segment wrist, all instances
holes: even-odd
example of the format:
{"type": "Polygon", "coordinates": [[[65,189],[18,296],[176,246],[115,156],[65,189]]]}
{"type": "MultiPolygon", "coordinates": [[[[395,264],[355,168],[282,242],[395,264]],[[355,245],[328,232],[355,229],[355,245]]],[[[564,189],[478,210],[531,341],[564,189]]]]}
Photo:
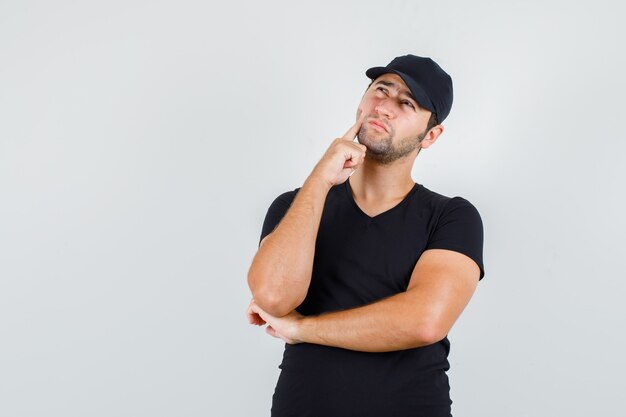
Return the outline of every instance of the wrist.
{"type": "Polygon", "coordinates": [[[321,189],[327,192],[332,188],[333,184],[329,181],[319,176],[312,172],[307,178],[304,183],[303,187],[309,185],[317,189],[321,189]]]}
{"type": "Polygon", "coordinates": [[[315,321],[314,323],[315,316],[303,316],[298,322],[296,338],[300,343],[312,343],[313,338],[311,337],[314,333],[314,327],[315,321]]]}

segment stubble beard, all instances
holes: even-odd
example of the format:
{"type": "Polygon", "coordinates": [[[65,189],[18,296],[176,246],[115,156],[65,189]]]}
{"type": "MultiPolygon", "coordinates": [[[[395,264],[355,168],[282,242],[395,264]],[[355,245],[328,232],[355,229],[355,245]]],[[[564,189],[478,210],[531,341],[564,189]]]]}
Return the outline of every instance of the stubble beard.
{"type": "Polygon", "coordinates": [[[414,137],[402,138],[394,147],[393,140],[396,131],[391,126],[391,130],[386,136],[382,136],[377,137],[373,134],[368,134],[366,125],[361,127],[357,135],[358,142],[367,148],[366,156],[384,165],[388,165],[397,160],[406,156],[418,148],[425,136],[425,132],[414,137]]]}

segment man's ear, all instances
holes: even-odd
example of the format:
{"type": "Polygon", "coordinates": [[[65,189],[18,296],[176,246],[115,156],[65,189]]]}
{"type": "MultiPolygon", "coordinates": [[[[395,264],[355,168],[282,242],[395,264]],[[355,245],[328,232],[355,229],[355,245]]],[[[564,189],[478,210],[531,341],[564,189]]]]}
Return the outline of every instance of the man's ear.
{"type": "Polygon", "coordinates": [[[421,148],[427,148],[434,144],[438,138],[443,132],[444,130],[444,126],[440,124],[433,127],[429,130],[424,138],[420,144],[421,148]]]}

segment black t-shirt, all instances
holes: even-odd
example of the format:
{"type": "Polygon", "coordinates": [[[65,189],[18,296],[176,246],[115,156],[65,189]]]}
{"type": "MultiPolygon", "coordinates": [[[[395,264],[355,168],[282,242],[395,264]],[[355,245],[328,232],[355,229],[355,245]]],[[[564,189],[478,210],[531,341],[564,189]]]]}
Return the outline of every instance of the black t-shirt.
{"type": "MultiPolygon", "coordinates": [[[[354,202],[349,180],[331,188],[326,199],[317,237],[311,282],[306,298],[296,310],[303,315],[312,315],[362,306],[406,290],[413,270],[422,252],[428,249],[450,249],[467,255],[477,263],[480,269],[480,280],[485,275],[482,259],[483,227],[479,213],[471,203],[462,197],[451,198],[429,190],[421,184],[416,184],[405,198],[394,207],[371,218],[354,202]]],[[[300,416],[430,416],[450,416],[451,401],[447,374],[450,343],[447,337],[438,342],[424,347],[389,352],[364,352],[306,343],[285,346],[279,379],[273,396],[272,413],[273,417],[300,416]]],[[[268,210],[262,229],[261,240],[274,230],[290,206],[299,188],[276,197],[268,210]]]]}

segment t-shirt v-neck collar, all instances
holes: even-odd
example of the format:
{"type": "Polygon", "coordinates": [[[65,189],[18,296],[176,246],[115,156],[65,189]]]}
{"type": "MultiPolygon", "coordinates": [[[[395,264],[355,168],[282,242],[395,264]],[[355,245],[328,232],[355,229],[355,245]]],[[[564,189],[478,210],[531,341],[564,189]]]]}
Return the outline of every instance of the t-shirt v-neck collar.
{"type": "Polygon", "coordinates": [[[410,197],[416,192],[418,184],[415,182],[412,188],[403,199],[399,203],[383,212],[380,213],[374,216],[370,216],[362,210],[356,202],[353,196],[351,187],[348,179],[344,183],[344,189],[346,193],[347,197],[351,204],[355,209],[358,212],[363,216],[369,221],[372,221],[381,217],[383,217],[392,212],[396,210],[400,207],[406,204],[410,197]]]}

